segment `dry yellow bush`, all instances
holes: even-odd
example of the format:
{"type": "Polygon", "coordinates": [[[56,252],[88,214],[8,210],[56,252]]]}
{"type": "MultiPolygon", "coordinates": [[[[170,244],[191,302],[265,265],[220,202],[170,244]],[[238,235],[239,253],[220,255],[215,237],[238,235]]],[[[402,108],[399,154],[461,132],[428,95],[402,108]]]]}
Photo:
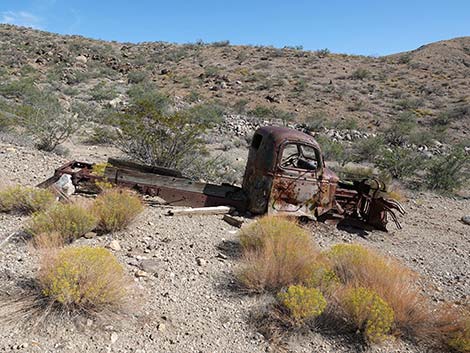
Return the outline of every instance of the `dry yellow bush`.
{"type": "Polygon", "coordinates": [[[265,216],[241,231],[241,237],[244,265],[238,276],[245,288],[255,291],[270,290],[278,290],[289,285],[306,283],[310,280],[312,271],[316,264],[319,251],[314,247],[309,234],[296,223],[280,217],[270,216],[265,216]]]}
{"type": "Polygon", "coordinates": [[[64,243],[70,242],[91,231],[97,226],[97,220],[87,207],[77,204],[72,203],[70,204],[58,204],[47,211],[34,213],[27,227],[27,231],[34,236],[48,234],[53,234],[58,233],[63,237],[64,243]]]}
{"type": "Polygon", "coordinates": [[[15,186],[10,186],[0,190],[0,212],[10,212],[14,211],[29,214],[38,211],[46,210],[56,203],[56,199],[53,193],[48,190],[32,187],[26,187],[17,185],[15,186]]]}
{"type": "Polygon", "coordinates": [[[314,288],[310,288],[300,285],[293,285],[288,287],[286,291],[278,293],[277,298],[281,305],[288,309],[290,315],[296,324],[300,324],[307,320],[315,318],[322,314],[327,304],[326,300],[320,291],[314,288]]]}
{"type": "Polygon", "coordinates": [[[357,244],[341,244],[333,246],[325,255],[330,259],[333,270],[343,285],[364,287],[374,291],[390,305],[394,312],[395,325],[399,333],[411,336],[421,335],[427,330],[427,326],[432,319],[428,300],[420,292],[416,285],[416,276],[413,272],[394,260],[380,255],[374,251],[357,244]]]}
{"type": "Polygon", "coordinates": [[[84,247],[66,247],[54,252],[44,252],[41,261],[41,266],[37,278],[44,295],[67,308],[74,309],[78,308],[90,310],[98,310],[108,307],[119,306],[124,300],[127,294],[128,282],[124,270],[112,253],[103,248],[84,247]]]}
{"type": "Polygon", "coordinates": [[[106,190],[96,198],[93,207],[93,212],[98,220],[98,229],[103,232],[111,232],[121,230],[127,227],[143,210],[143,205],[140,197],[130,190],[124,189],[116,188],[114,189],[106,190]]]}
{"type": "Polygon", "coordinates": [[[308,237],[308,232],[302,228],[295,222],[284,217],[274,216],[265,216],[258,219],[254,222],[250,223],[242,228],[239,233],[241,246],[245,251],[256,250],[263,248],[267,239],[270,238],[276,238],[286,236],[308,237]]]}
{"type": "Polygon", "coordinates": [[[372,290],[364,287],[353,287],[344,290],[341,299],[341,305],[347,317],[348,321],[361,331],[361,332],[368,341],[377,343],[386,339],[392,328],[394,321],[394,314],[393,310],[385,300],[372,290]]]}

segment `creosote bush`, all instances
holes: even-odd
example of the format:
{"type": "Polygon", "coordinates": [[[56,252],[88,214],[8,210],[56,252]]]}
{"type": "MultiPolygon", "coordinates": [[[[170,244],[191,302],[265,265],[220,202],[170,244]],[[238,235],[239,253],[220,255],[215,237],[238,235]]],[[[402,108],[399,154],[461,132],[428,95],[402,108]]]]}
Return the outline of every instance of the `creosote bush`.
{"type": "Polygon", "coordinates": [[[31,187],[25,187],[17,185],[8,187],[0,191],[0,212],[11,212],[13,211],[27,214],[39,211],[45,210],[52,206],[56,201],[54,194],[48,190],[31,187]]]}
{"type": "Polygon", "coordinates": [[[319,253],[313,245],[308,233],[297,224],[282,217],[270,216],[264,216],[257,221],[243,228],[241,232],[241,240],[243,252],[244,266],[239,275],[239,279],[245,288],[253,291],[272,290],[277,290],[292,284],[299,284],[308,282],[311,276],[312,269],[315,265],[316,259],[319,253]]]}
{"type": "Polygon", "coordinates": [[[106,190],[97,197],[93,206],[93,214],[98,218],[98,229],[103,232],[111,232],[121,230],[125,228],[134,220],[137,215],[143,211],[143,205],[140,197],[130,190],[116,188],[106,190]]]}
{"type": "Polygon", "coordinates": [[[97,226],[97,218],[91,213],[89,208],[78,204],[71,203],[69,204],[58,204],[47,211],[34,213],[27,228],[27,231],[34,236],[44,234],[59,233],[63,238],[65,243],[70,242],[91,231],[97,226]]]}
{"type": "Polygon", "coordinates": [[[287,309],[296,323],[301,323],[306,320],[313,319],[321,315],[326,307],[327,303],[323,295],[318,289],[310,288],[300,285],[290,285],[285,292],[278,292],[277,298],[281,305],[287,309]]]}
{"type": "Polygon", "coordinates": [[[53,301],[67,308],[77,309],[96,310],[111,306],[119,306],[126,297],[128,284],[125,275],[124,270],[112,253],[103,248],[84,247],[68,247],[61,249],[55,253],[45,252],[41,260],[41,267],[37,279],[42,289],[42,293],[53,301]]]}
{"type": "Polygon", "coordinates": [[[348,319],[355,327],[359,329],[367,340],[371,342],[380,342],[384,340],[390,332],[394,321],[394,314],[393,310],[385,300],[372,290],[364,287],[349,288],[344,294],[341,304],[346,314],[348,319]]]}

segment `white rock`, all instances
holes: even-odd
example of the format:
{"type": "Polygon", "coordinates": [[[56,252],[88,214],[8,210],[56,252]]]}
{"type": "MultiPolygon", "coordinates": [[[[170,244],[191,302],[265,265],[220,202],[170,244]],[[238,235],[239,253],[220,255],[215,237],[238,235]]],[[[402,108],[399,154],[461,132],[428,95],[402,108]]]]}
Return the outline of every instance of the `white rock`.
{"type": "Polygon", "coordinates": [[[118,339],[118,334],[116,332],[112,332],[114,333],[111,333],[111,343],[114,344],[118,339]]]}
{"type": "Polygon", "coordinates": [[[115,251],[120,251],[122,249],[119,242],[117,240],[113,240],[109,243],[108,248],[109,248],[115,251]]]}

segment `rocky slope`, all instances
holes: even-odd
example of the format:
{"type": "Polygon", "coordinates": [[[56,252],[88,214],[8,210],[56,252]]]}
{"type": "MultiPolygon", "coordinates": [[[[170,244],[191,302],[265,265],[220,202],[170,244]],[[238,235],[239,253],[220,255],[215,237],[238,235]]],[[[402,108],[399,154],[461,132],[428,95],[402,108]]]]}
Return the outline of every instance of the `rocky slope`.
{"type": "MultiPolygon", "coordinates": [[[[232,46],[225,42],[208,44],[200,43],[181,45],[158,42],[136,44],[98,41],[77,36],[65,36],[7,25],[0,25],[0,75],[3,87],[10,82],[29,80],[36,85],[59,94],[65,102],[78,101],[85,102],[98,112],[106,106],[119,106],[127,101],[129,88],[136,84],[152,83],[179,102],[216,101],[228,109],[260,116],[274,116],[305,121],[320,119],[344,126],[358,125],[372,130],[384,128],[403,111],[413,110],[419,118],[420,124],[425,130],[434,124],[437,117],[443,114],[451,115],[449,136],[453,139],[468,139],[470,120],[470,105],[468,89],[470,85],[470,36],[429,44],[412,51],[384,57],[355,56],[331,53],[327,50],[312,52],[299,50],[252,46],[232,46]]],[[[14,91],[3,89],[1,95],[11,100],[15,99],[14,91]]]]}

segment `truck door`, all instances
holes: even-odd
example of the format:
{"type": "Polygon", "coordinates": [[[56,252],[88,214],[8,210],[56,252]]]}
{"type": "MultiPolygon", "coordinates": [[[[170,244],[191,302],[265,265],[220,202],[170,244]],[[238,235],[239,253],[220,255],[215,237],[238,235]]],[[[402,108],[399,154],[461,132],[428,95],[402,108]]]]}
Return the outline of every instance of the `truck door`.
{"type": "Polygon", "coordinates": [[[315,217],[315,209],[319,202],[321,191],[319,181],[322,171],[321,155],[319,150],[313,146],[297,142],[286,142],[280,146],[277,164],[275,169],[269,203],[268,213],[283,213],[301,216],[315,217]]]}

